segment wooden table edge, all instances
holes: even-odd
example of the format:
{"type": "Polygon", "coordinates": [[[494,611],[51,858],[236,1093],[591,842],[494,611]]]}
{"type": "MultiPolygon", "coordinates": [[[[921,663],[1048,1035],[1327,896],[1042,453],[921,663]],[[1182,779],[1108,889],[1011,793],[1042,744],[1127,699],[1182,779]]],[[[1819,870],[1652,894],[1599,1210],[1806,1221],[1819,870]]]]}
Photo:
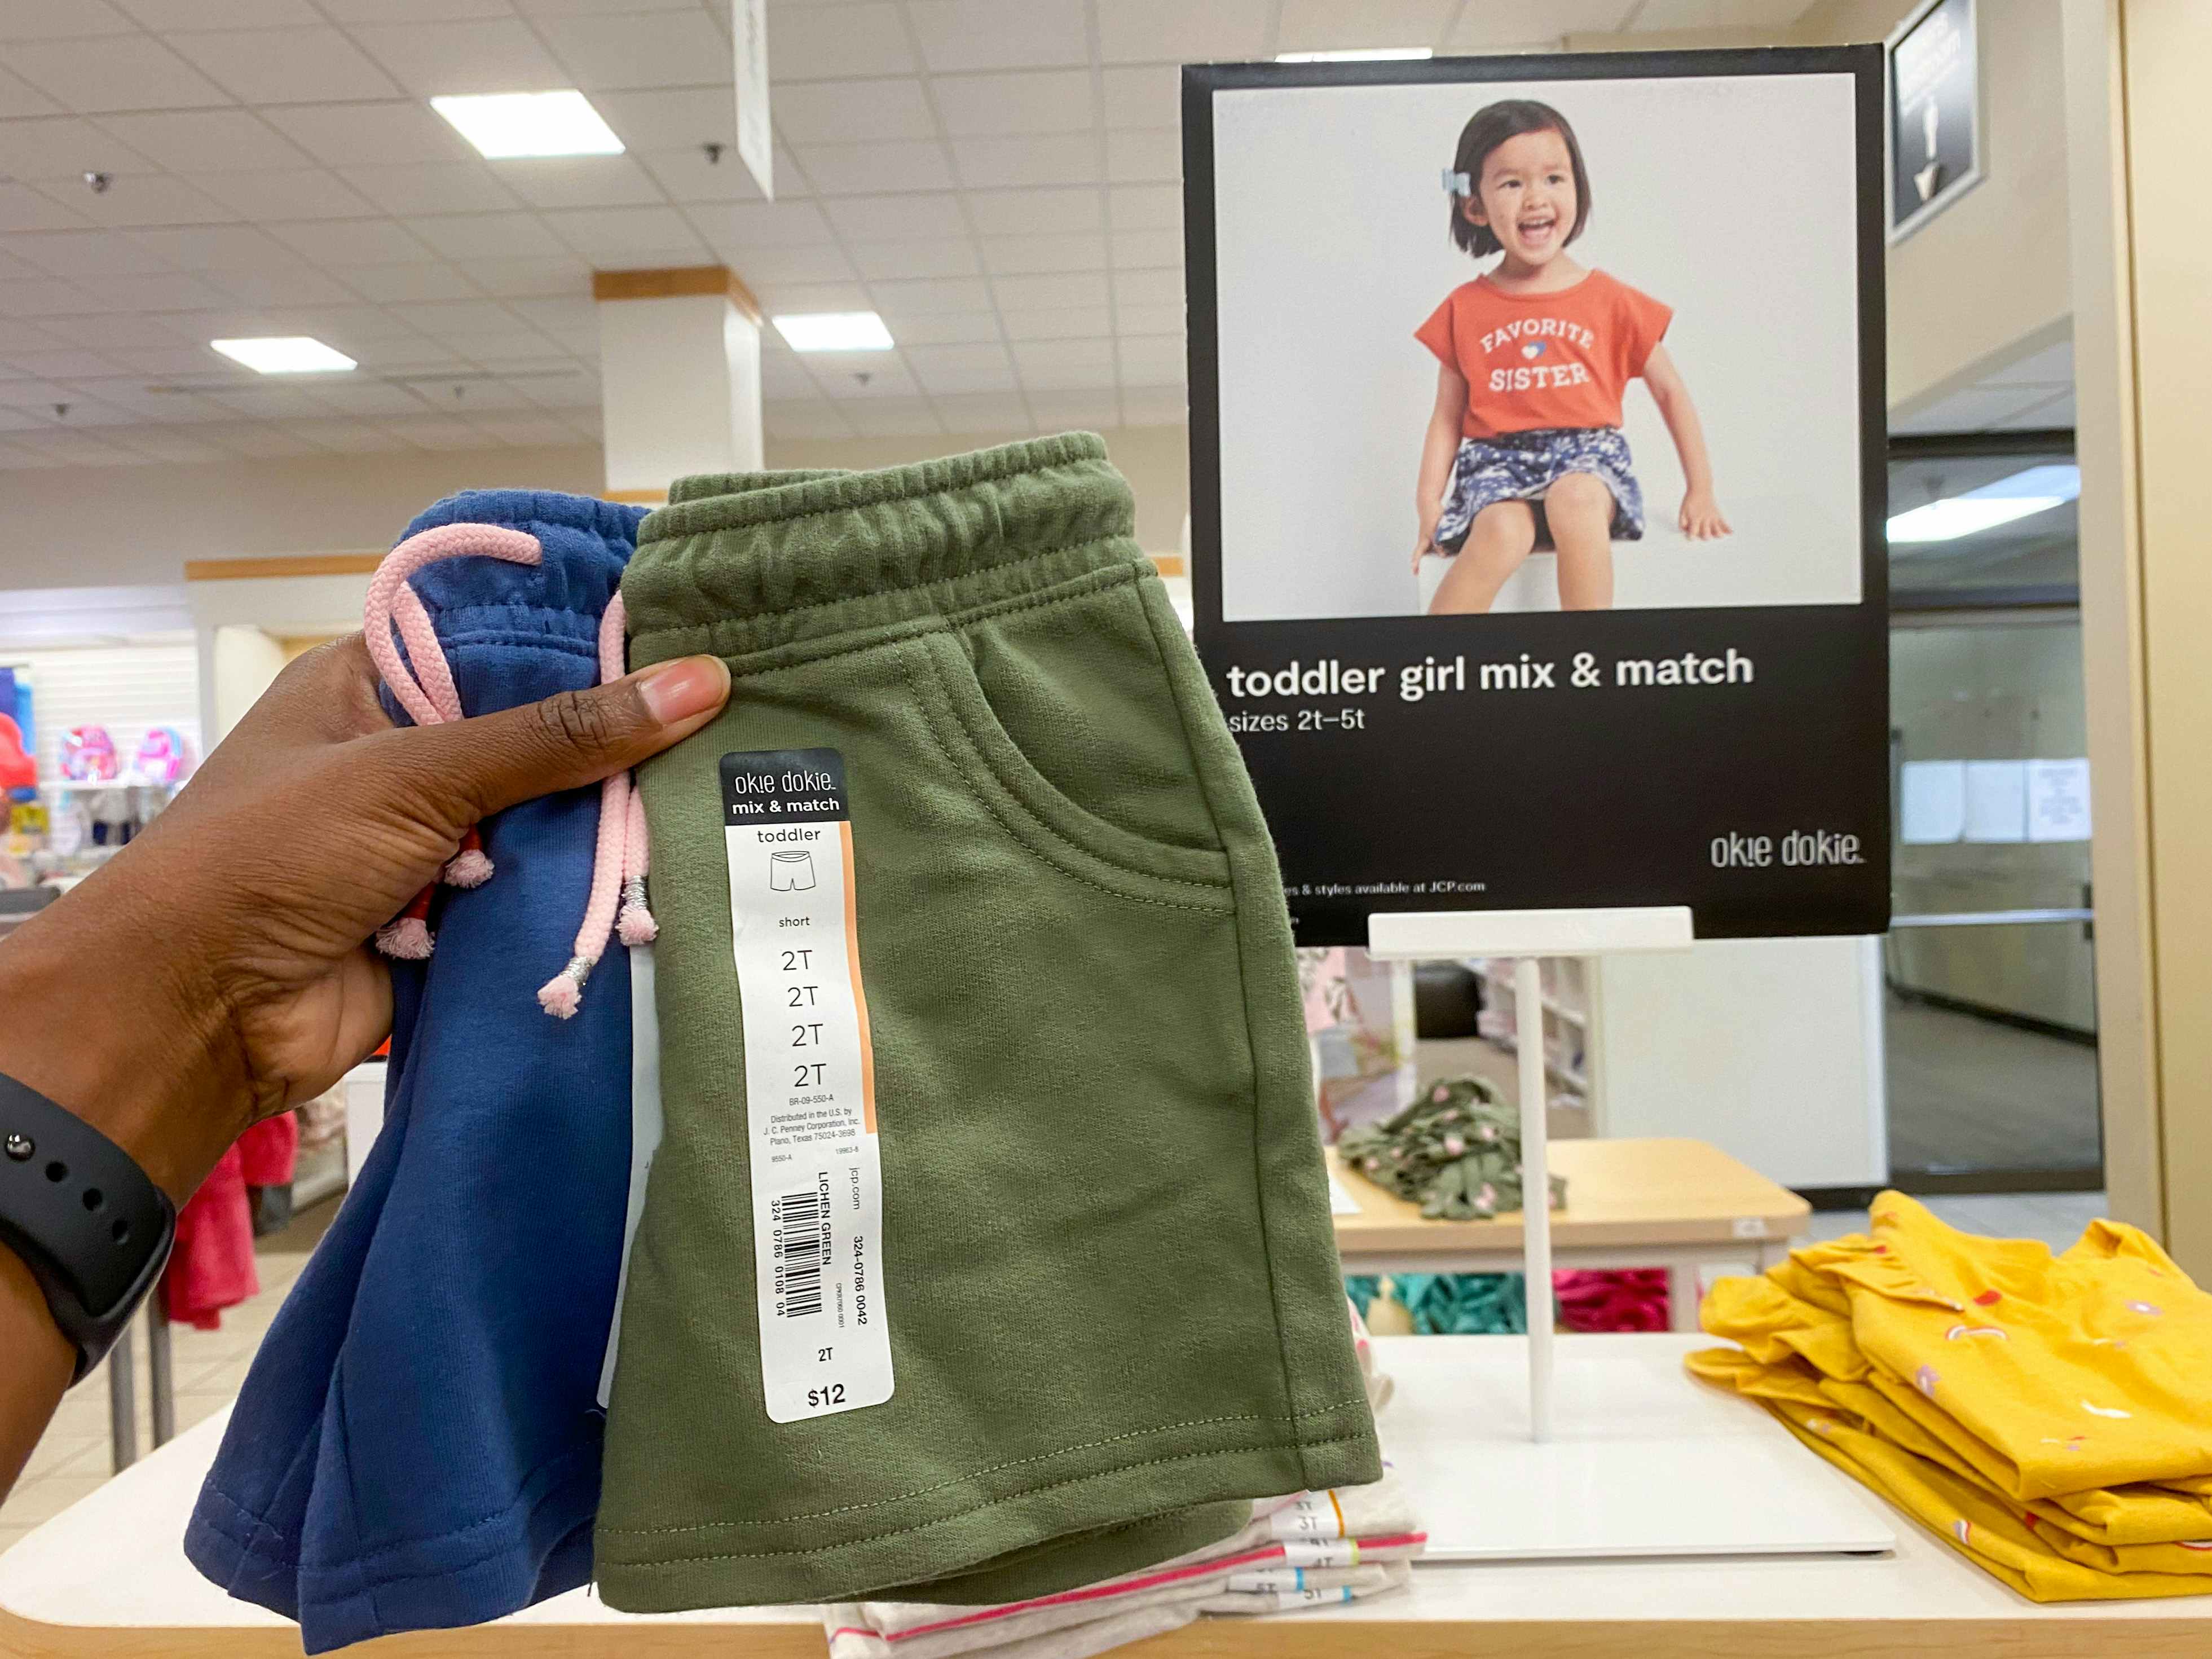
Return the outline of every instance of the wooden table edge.
{"type": "MultiPolygon", "coordinates": [[[[1115,1651],[1137,1659],[1337,1659],[1384,1651],[1399,1659],[1772,1659],[1777,1651],[1863,1659],[1923,1659],[1933,1650],[1963,1658],[2070,1659],[2124,1650],[2128,1659],[2195,1659],[2207,1650],[2208,1621],[2199,1618],[2077,1619],[2054,1609],[2014,1616],[1954,1619],[1413,1620],[1345,1617],[1211,1618],[1115,1651]]],[[[618,1653],[624,1659],[716,1654],[721,1659],[823,1659],[827,1641],[813,1620],[802,1625],[681,1623],[629,1625],[515,1623],[386,1637],[374,1644],[374,1653],[423,1659],[584,1659],[618,1653]]],[[[28,1620],[0,1609],[0,1655],[22,1659],[295,1659],[301,1649],[294,1627],[74,1627],[28,1620]]]]}

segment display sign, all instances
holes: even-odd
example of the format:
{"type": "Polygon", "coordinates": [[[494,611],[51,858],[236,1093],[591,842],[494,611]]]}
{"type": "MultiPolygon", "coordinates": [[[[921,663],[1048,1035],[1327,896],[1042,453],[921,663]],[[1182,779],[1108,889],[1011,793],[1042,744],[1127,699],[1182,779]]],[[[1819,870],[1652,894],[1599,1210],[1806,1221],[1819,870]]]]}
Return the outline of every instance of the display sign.
{"type": "Polygon", "coordinates": [[[1301,945],[1362,944],[1373,911],[1689,904],[1700,937],[1876,933],[1887,926],[1890,826],[1886,609],[1881,49],[1877,47],[1186,68],[1184,87],[1195,639],[1273,828],[1301,945]]]}
{"type": "Polygon", "coordinates": [[[774,201],[773,143],[766,24],[767,0],[732,0],[737,151],[765,198],[774,201]]]}
{"type": "Polygon", "coordinates": [[[1911,234],[1981,179],[1976,0],[1926,0],[1894,32],[1888,41],[1887,112],[1890,240],[1911,234]]]}

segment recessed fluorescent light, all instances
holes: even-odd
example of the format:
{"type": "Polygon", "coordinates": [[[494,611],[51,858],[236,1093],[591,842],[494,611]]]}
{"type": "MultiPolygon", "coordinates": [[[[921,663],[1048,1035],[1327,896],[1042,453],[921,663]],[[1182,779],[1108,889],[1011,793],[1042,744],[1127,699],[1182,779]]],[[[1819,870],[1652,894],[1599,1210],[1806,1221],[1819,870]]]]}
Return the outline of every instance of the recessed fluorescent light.
{"type": "Polygon", "coordinates": [[[356,369],[357,362],[310,337],[268,337],[213,340],[210,343],[215,350],[264,374],[343,371],[356,369]]]}
{"type": "Polygon", "coordinates": [[[1376,48],[1330,51],[1285,52],[1277,54],[1275,61],[1282,63],[1366,62],[1430,59],[1434,55],[1432,48],[1425,47],[1383,47],[1376,48]]]}
{"type": "Polygon", "coordinates": [[[2079,466],[2067,462],[2033,467],[1958,495],[1940,499],[1889,518],[1887,524],[1887,539],[1893,544],[1924,544],[1959,538],[2057,507],[2079,497],[2080,485],[2079,466]]]}
{"type": "Polygon", "coordinates": [[[549,92],[432,97],[430,106],[489,160],[622,154],[625,147],[582,94],[572,89],[549,92]]]}
{"type": "Polygon", "coordinates": [[[879,315],[873,312],[778,315],[772,318],[775,326],[793,349],[803,352],[874,350],[890,349],[895,343],[879,315]]]}

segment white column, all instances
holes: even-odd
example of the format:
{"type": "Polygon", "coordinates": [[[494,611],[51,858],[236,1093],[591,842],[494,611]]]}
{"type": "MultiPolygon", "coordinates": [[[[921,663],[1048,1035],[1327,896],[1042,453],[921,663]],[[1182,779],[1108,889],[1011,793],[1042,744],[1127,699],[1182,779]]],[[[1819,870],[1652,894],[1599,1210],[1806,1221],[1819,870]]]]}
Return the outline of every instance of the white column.
{"type": "Polygon", "coordinates": [[[723,266],[596,272],[593,283],[599,319],[605,493],[612,499],[659,501],[673,479],[688,474],[759,469],[763,464],[760,397],[760,309],[744,284],[723,266]]]}

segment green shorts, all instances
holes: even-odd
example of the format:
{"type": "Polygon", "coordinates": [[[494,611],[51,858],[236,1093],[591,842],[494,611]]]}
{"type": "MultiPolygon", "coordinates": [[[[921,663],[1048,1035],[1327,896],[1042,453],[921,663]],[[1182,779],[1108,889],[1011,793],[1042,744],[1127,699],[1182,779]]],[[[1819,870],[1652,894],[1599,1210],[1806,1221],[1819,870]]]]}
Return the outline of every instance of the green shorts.
{"type": "Polygon", "coordinates": [[[631,1612],[865,1597],[990,1602],[1085,1584],[1228,1535],[1255,1497],[1375,1480],[1382,1470],[1339,1280],[1290,930],[1273,848],[1239,755],[1153,567],[1132,539],[1133,500],[1097,437],[1074,434],[878,473],[687,479],[645,524],[624,584],[635,667],[699,651],[724,657],[736,684],[724,714],[640,774],[650,829],[665,1136],[653,1167],[625,1294],[595,1549],[604,1599],[631,1612]],[[854,909],[880,1147],[882,1297],[894,1386],[881,1404],[794,1421],[770,1420],[763,1391],[746,1074],[725,827],[725,756],[829,750],[842,758],[854,909]]]}

